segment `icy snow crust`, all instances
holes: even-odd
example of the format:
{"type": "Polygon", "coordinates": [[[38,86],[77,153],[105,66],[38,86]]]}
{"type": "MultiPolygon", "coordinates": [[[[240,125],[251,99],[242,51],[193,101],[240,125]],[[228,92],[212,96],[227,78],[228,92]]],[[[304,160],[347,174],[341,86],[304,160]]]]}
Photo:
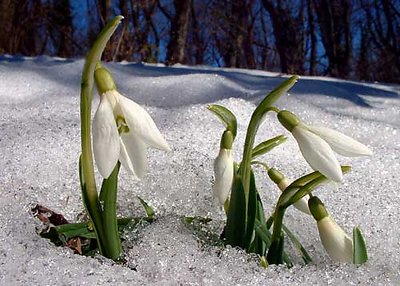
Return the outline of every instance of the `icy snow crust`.
{"type": "MultiPolygon", "coordinates": [[[[239,121],[238,138],[234,146],[235,160],[240,160],[245,132],[250,116],[256,105],[269,91],[284,79],[281,75],[259,71],[178,66],[171,68],[153,65],[133,64],[106,64],[114,75],[121,92],[142,105],[150,112],[159,128],[173,148],[173,153],[149,150],[150,171],[141,182],[133,180],[125,171],[121,172],[119,196],[119,211],[121,215],[143,215],[142,210],[135,196],[139,195],[156,208],[158,220],[134,233],[126,233],[125,249],[128,267],[121,266],[101,257],[91,258],[75,255],[68,249],[56,247],[36,234],[35,229],[39,224],[27,211],[32,204],[39,203],[65,215],[71,221],[75,221],[78,214],[83,211],[78,180],[77,160],[80,152],[79,100],[80,76],[84,60],[68,60],[49,58],[13,58],[3,57],[0,61],[0,226],[0,285],[11,285],[281,285],[400,285],[400,224],[400,178],[400,86],[369,84],[323,78],[302,77],[289,94],[278,102],[277,106],[293,111],[308,123],[324,125],[341,131],[370,146],[374,152],[374,157],[352,159],[339,157],[341,164],[353,164],[353,171],[347,175],[338,190],[327,187],[317,192],[339,224],[350,234],[353,226],[360,225],[367,240],[370,259],[368,263],[360,267],[336,264],[327,257],[318,238],[315,221],[294,209],[288,210],[285,222],[299,237],[314,259],[313,265],[304,266],[298,257],[296,266],[290,269],[273,266],[262,270],[257,258],[237,249],[209,246],[182,223],[180,216],[207,216],[214,219],[209,228],[219,234],[225,216],[212,197],[212,163],[218,152],[219,139],[224,127],[206,108],[207,104],[222,104],[234,111],[239,121]]],[[[300,155],[294,140],[290,137],[287,143],[265,156],[262,160],[284,172],[292,180],[310,170],[300,155]]],[[[256,168],[258,186],[269,216],[279,192],[266,178],[264,170],[256,168]]],[[[259,130],[258,141],[286,132],[277,122],[275,116],[269,115],[259,130]]],[[[93,110],[99,101],[96,93],[93,110]]]]}

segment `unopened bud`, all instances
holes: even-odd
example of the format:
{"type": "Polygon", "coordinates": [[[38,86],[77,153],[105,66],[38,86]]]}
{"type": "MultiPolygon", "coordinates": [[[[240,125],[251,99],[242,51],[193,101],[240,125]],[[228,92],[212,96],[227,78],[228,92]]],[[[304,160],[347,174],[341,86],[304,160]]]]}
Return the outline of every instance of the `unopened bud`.
{"type": "Polygon", "coordinates": [[[288,131],[292,132],[293,128],[300,124],[301,121],[298,119],[296,115],[295,116],[292,112],[285,110],[283,110],[278,112],[277,117],[280,122],[288,131]]]}

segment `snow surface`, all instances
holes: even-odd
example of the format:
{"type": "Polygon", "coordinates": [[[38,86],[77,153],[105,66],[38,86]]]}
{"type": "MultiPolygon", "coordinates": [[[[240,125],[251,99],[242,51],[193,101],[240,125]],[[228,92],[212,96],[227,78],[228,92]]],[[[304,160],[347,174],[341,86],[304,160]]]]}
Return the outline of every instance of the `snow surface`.
{"type": "MultiPolygon", "coordinates": [[[[80,152],[79,103],[80,76],[84,61],[49,58],[19,58],[3,56],[0,60],[0,253],[0,285],[9,285],[289,285],[400,285],[400,194],[400,131],[400,87],[395,85],[368,84],[320,77],[303,77],[277,105],[296,113],[308,123],[315,123],[337,129],[373,148],[374,156],[369,158],[338,158],[342,164],[351,164],[353,168],[337,191],[325,187],[317,192],[337,222],[350,234],[354,225],[361,226],[367,241],[370,259],[366,265],[360,266],[333,263],[325,253],[319,240],[315,222],[309,217],[293,209],[288,210],[285,222],[297,234],[314,259],[313,265],[303,265],[299,257],[295,267],[272,266],[262,269],[257,258],[237,249],[208,245],[197,234],[182,223],[181,216],[207,216],[213,219],[209,228],[218,235],[223,224],[224,214],[212,197],[213,160],[217,154],[223,126],[206,108],[207,104],[218,103],[226,106],[235,112],[239,122],[238,137],[234,147],[236,160],[240,160],[246,128],[251,114],[258,102],[284,78],[278,74],[259,71],[202,67],[167,66],[118,63],[105,65],[112,71],[121,92],[144,106],[150,112],[159,128],[173,148],[173,153],[149,150],[150,170],[142,181],[135,181],[122,170],[119,194],[119,211],[121,215],[142,215],[142,210],[135,196],[139,195],[156,208],[158,220],[134,233],[126,233],[125,249],[129,267],[118,265],[99,256],[91,258],[75,255],[68,249],[56,247],[38,236],[35,229],[40,223],[29,214],[29,206],[39,203],[63,214],[72,222],[83,211],[78,180],[77,159],[80,152]]],[[[300,154],[294,140],[290,136],[288,142],[262,158],[270,165],[279,169],[292,179],[311,171],[300,154]]],[[[258,186],[269,215],[279,192],[267,179],[264,171],[257,167],[256,172],[258,186]]],[[[258,141],[286,132],[273,115],[267,117],[259,131],[258,141]]],[[[94,110],[99,101],[95,95],[94,110]]]]}

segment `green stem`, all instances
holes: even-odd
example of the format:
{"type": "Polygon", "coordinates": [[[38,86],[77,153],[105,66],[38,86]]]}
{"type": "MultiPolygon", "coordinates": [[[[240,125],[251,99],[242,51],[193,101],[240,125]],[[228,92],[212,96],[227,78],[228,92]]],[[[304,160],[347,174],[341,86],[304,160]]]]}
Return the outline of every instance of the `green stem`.
{"type": "Polygon", "coordinates": [[[250,183],[251,166],[252,156],[252,152],[255,140],[255,137],[263,118],[268,111],[276,111],[277,109],[271,105],[275,102],[286,92],[294,85],[298,78],[297,76],[293,76],[286,80],[276,88],[269,94],[263,100],[257,107],[253,113],[248,127],[245,142],[242,161],[240,166],[240,170],[245,194],[246,198],[246,207],[248,202],[250,183]]]}
{"type": "Polygon", "coordinates": [[[271,242],[270,249],[269,247],[267,258],[269,263],[272,264],[281,264],[282,258],[282,253],[280,247],[282,244],[282,232],[283,220],[285,212],[286,209],[284,208],[277,207],[274,215],[273,234],[272,232],[271,242]]]}
{"type": "Polygon", "coordinates": [[[103,253],[107,247],[107,244],[102,239],[104,231],[102,225],[102,212],[97,193],[94,172],[91,137],[91,111],[94,77],[95,64],[100,61],[103,51],[108,41],[123,17],[121,16],[117,16],[110,22],[106,26],[101,32],[94,44],[92,48],[87,55],[86,60],[82,74],[81,85],[81,102],[80,106],[81,122],[81,141],[82,153],[81,157],[83,182],[85,182],[85,187],[82,195],[84,204],[90,217],[93,221],[96,234],[99,244],[100,252],[103,253]]]}
{"type": "Polygon", "coordinates": [[[117,216],[116,214],[117,210],[117,197],[118,179],[118,175],[120,167],[120,163],[119,161],[111,174],[108,178],[103,180],[99,198],[103,206],[102,220],[103,230],[103,238],[106,242],[107,246],[103,251],[103,255],[116,261],[120,256],[122,251],[120,237],[119,239],[117,216]]]}

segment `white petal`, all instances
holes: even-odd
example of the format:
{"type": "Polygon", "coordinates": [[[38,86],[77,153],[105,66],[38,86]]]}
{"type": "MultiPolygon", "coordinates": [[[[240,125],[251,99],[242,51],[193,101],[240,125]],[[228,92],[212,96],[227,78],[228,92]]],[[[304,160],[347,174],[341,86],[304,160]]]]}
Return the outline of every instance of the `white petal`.
{"type": "Polygon", "coordinates": [[[120,141],[120,153],[119,160],[124,168],[125,169],[132,175],[136,178],[137,178],[131,161],[128,154],[125,146],[121,138],[120,141]]]}
{"type": "Polygon", "coordinates": [[[311,215],[311,213],[308,206],[308,196],[302,198],[293,204],[294,207],[300,211],[306,214],[311,215]]]}
{"type": "MultiPolygon", "coordinates": [[[[311,214],[308,207],[308,195],[307,198],[305,197],[302,198],[298,201],[293,204],[294,207],[300,211],[301,211],[306,214],[311,215],[311,214]]],[[[283,191],[291,184],[289,180],[286,178],[285,178],[279,182],[278,186],[281,191],[283,191]]]]}
{"type": "Polygon", "coordinates": [[[142,107],[131,100],[121,95],[119,98],[120,106],[125,117],[125,119],[130,130],[137,136],[138,136],[150,146],[156,148],[167,151],[171,150],[168,144],[161,134],[150,115],[142,107]]]}
{"type": "Polygon", "coordinates": [[[325,249],[331,258],[336,262],[352,262],[353,250],[353,244],[352,240],[336,223],[330,216],[328,216],[317,222],[318,230],[320,235],[321,241],[325,249]]]}
{"type": "Polygon", "coordinates": [[[344,134],[332,129],[324,127],[316,126],[307,126],[307,129],[316,134],[328,143],[334,151],[341,155],[348,157],[365,156],[372,156],[372,151],[368,147],[363,144],[344,134]]]}
{"type": "Polygon", "coordinates": [[[308,163],[314,170],[318,171],[325,176],[330,179],[337,182],[341,181],[343,176],[340,165],[328,143],[323,140],[318,136],[312,133],[299,124],[292,131],[293,135],[297,141],[301,152],[303,156],[308,163]]]}
{"type": "Polygon", "coordinates": [[[147,159],[146,144],[137,137],[131,132],[127,133],[121,133],[121,138],[125,147],[130,161],[133,168],[134,172],[139,179],[143,178],[147,169],[147,159]]]}
{"type": "Polygon", "coordinates": [[[101,98],[100,103],[93,119],[93,150],[96,164],[100,173],[104,178],[108,178],[115,167],[117,163],[120,151],[119,135],[113,114],[112,108],[106,97],[102,95],[101,98]]]}
{"type": "Polygon", "coordinates": [[[278,188],[282,191],[284,191],[291,183],[287,178],[283,178],[278,184],[278,188]]]}
{"type": "Polygon", "coordinates": [[[217,157],[214,162],[214,166],[215,182],[213,189],[214,197],[218,198],[219,202],[223,205],[228,198],[231,190],[233,180],[234,164],[232,155],[230,150],[224,149],[220,149],[219,155],[217,157]]]}

